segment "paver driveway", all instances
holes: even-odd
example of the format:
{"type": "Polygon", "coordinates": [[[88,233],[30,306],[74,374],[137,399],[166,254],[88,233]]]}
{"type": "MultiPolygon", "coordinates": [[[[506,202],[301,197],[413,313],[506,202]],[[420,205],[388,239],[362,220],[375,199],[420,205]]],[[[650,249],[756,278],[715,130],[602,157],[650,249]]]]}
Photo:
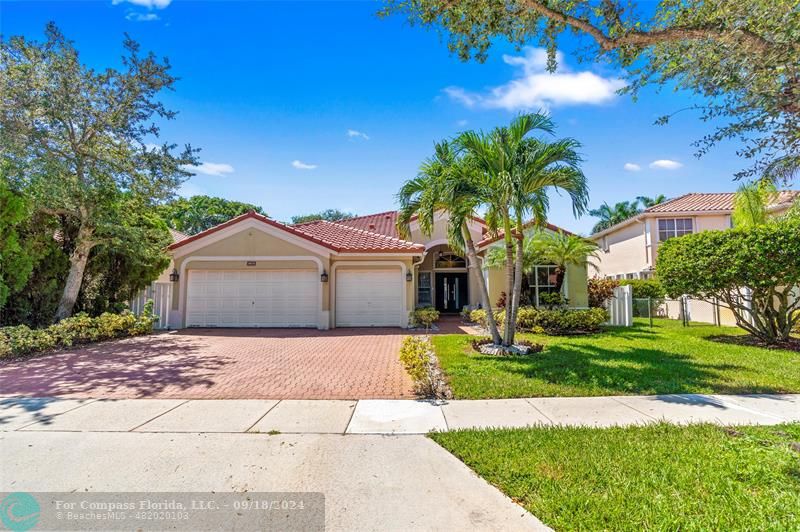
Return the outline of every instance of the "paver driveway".
{"type": "Polygon", "coordinates": [[[25,360],[9,361],[0,366],[0,393],[7,395],[119,398],[259,399],[331,399],[410,398],[414,396],[411,381],[398,361],[398,350],[404,334],[400,329],[338,329],[327,331],[300,329],[189,329],[180,331],[108,342],[25,360]]]}

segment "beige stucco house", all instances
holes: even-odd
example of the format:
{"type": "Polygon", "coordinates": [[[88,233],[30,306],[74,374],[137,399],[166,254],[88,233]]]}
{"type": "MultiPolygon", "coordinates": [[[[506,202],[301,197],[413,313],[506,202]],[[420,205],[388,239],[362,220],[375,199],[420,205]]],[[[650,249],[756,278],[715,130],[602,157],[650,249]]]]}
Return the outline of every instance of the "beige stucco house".
{"type": "MultiPolygon", "coordinates": [[[[696,232],[727,229],[732,227],[731,217],[735,193],[689,193],[646,209],[638,215],[590,236],[600,249],[598,265],[598,276],[618,279],[646,279],[653,275],[660,243],[670,238],[696,232]]],[[[786,211],[800,195],[799,191],[781,191],[770,207],[771,214],[778,215],[786,211]]]]}
{"type": "MultiPolygon", "coordinates": [[[[168,248],[173,261],[151,290],[162,325],[173,328],[194,327],[310,327],[324,329],[338,327],[407,326],[410,311],[417,307],[430,305],[445,313],[458,313],[466,306],[474,308],[480,305],[478,286],[468,273],[465,258],[450,251],[446,237],[447,216],[438,215],[431,235],[423,235],[416,221],[412,221],[410,239],[400,239],[396,228],[397,211],[390,211],[337,222],[317,221],[289,226],[251,211],[191,237],[173,231],[174,243],[168,248]]],[[[563,290],[573,306],[583,307],[587,305],[586,270],[578,267],[568,270],[563,290]]],[[[483,220],[474,217],[468,224],[482,260],[488,247],[497,245],[498,235],[490,235],[483,220]]],[[[532,295],[552,290],[554,277],[549,266],[543,264],[529,279],[532,295]]],[[[504,289],[504,278],[501,271],[483,269],[493,304],[504,289]]],[[[549,225],[549,230],[561,230],[549,225]]]]}

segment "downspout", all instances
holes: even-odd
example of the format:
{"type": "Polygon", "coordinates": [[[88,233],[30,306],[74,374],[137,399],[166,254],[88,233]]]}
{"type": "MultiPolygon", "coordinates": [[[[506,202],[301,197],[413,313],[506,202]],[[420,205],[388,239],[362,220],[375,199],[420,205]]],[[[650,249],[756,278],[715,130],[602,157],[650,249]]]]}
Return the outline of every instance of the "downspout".
{"type": "Polygon", "coordinates": [[[423,263],[429,251],[425,250],[420,257],[420,261],[416,262],[412,260],[411,267],[413,274],[413,280],[414,278],[412,289],[414,290],[413,297],[413,306],[416,310],[417,302],[417,284],[418,280],[417,271],[417,267],[423,263]]]}

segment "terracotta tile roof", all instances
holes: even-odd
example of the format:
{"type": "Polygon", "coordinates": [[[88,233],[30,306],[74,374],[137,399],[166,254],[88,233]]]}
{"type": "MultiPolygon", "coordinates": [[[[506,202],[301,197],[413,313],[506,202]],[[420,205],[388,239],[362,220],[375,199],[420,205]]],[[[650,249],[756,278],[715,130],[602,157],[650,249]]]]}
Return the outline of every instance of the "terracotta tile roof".
{"type": "Polygon", "coordinates": [[[256,219],[262,222],[337,252],[395,253],[424,251],[424,246],[384,235],[361,230],[331,222],[310,222],[293,226],[287,225],[251,211],[207,230],[185,238],[170,245],[168,249],[173,250],[214,233],[220,230],[250,218],[256,219]]]}
{"type": "MultiPolygon", "coordinates": [[[[504,232],[500,231],[497,235],[493,236],[488,236],[476,244],[476,247],[479,249],[486,246],[496,242],[504,238],[504,232]]],[[[564,229],[549,223],[547,223],[543,226],[553,232],[560,232],[569,235],[573,235],[575,234],[564,229]]],[[[533,226],[533,222],[529,222],[523,226],[526,229],[533,226]]],[[[516,235],[516,231],[512,231],[516,235]]]]}
{"type": "Polygon", "coordinates": [[[351,219],[339,221],[336,223],[350,227],[384,235],[395,238],[399,236],[396,228],[397,216],[397,211],[388,211],[379,213],[356,217],[351,219]]]}
{"type": "Polygon", "coordinates": [[[190,237],[187,235],[181,232],[171,228],[168,228],[169,231],[172,239],[172,243],[176,243],[186,239],[190,237]]]}
{"type": "MultiPolygon", "coordinates": [[[[667,201],[649,208],[643,212],[647,213],[699,212],[710,211],[732,211],[735,194],[734,192],[726,192],[724,193],[689,193],[667,201]]],[[[780,191],[771,203],[772,207],[789,203],[800,197],[800,191],[780,191]]]]}
{"type": "Polygon", "coordinates": [[[424,245],[418,244],[380,233],[346,225],[340,222],[318,221],[312,221],[295,227],[322,240],[330,242],[336,246],[340,252],[421,252],[425,250],[424,245]]]}

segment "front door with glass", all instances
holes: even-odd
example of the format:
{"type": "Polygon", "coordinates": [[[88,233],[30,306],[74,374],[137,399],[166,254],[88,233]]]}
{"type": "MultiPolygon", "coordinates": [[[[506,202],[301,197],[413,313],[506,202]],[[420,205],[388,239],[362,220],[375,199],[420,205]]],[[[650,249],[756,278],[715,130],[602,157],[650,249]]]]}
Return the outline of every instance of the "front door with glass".
{"type": "Polygon", "coordinates": [[[436,309],[444,313],[456,313],[461,312],[462,308],[468,304],[468,278],[467,273],[455,272],[438,272],[435,274],[436,282],[436,309]]]}

